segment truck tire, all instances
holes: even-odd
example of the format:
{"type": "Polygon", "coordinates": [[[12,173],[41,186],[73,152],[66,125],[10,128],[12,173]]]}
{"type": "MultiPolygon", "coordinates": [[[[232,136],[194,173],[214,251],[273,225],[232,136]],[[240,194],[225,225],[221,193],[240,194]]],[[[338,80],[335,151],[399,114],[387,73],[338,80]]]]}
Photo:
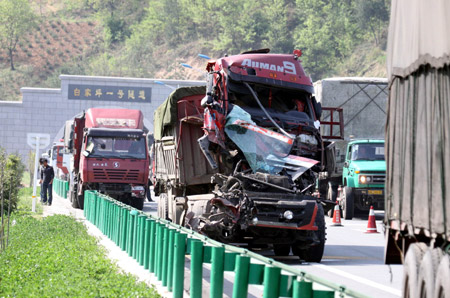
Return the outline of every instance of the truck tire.
{"type": "Polygon", "coordinates": [[[343,203],[343,218],[347,220],[351,220],[353,218],[354,214],[354,198],[352,189],[353,188],[345,186],[347,187],[344,187],[342,205],[343,203]]]}
{"type": "Polygon", "coordinates": [[[434,292],[436,273],[440,262],[443,255],[442,249],[436,248],[438,249],[427,249],[424,255],[420,264],[419,274],[418,279],[418,289],[417,293],[422,297],[434,297],[434,292]]]}
{"type": "Polygon", "coordinates": [[[316,215],[315,224],[318,228],[318,230],[314,232],[319,239],[319,243],[311,246],[306,249],[301,249],[297,248],[302,245],[293,245],[292,248],[293,254],[298,256],[302,260],[309,262],[315,262],[320,263],[323,256],[325,243],[325,234],[326,236],[325,229],[326,229],[325,225],[325,221],[323,207],[318,203],[318,211],[316,215]]]}
{"type": "Polygon", "coordinates": [[[158,217],[165,219],[168,219],[168,195],[165,193],[161,193],[159,197],[158,208],[158,217]]]}
{"type": "Polygon", "coordinates": [[[442,257],[436,274],[436,279],[434,293],[434,297],[437,298],[450,298],[450,282],[449,284],[450,278],[450,255],[447,254],[442,257]]]}
{"type": "Polygon", "coordinates": [[[426,244],[422,243],[414,243],[409,246],[406,254],[403,269],[404,269],[403,278],[403,297],[408,298],[414,298],[418,297],[417,285],[419,269],[422,258],[427,248],[426,244]]]}
{"type": "Polygon", "coordinates": [[[274,244],[273,247],[274,254],[277,256],[287,256],[290,254],[291,246],[287,244],[274,244]]]}
{"type": "Polygon", "coordinates": [[[142,198],[137,198],[131,199],[131,206],[139,210],[143,210],[145,198],[144,197],[142,198]]]}
{"type": "Polygon", "coordinates": [[[76,200],[78,204],[78,208],[82,210],[84,209],[84,194],[80,195],[76,195],[77,200],[76,200]]]}

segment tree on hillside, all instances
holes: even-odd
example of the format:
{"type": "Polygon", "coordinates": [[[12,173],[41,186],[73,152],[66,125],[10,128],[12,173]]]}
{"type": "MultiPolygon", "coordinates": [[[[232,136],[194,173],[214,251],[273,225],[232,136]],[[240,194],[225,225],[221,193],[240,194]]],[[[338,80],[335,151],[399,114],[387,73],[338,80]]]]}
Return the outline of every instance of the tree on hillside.
{"type": "Polygon", "coordinates": [[[376,45],[379,46],[381,37],[389,19],[389,14],[388,7],[385,0],[373,0],[369,1],[365,0],[358,0],[356,3],[356,10],[357,14],[358,24],[363,30],[370,30],[370,34],[371,33],[376,45]]]}
{"type": "Polygon", "coordinates": [[[17,44],[34,24],[35,16],[29,4],[28,0],[0,0],[0,36],[1,46],[7,51],[10,62],[10,66],[11,70],[15,70],[13,59],[17,44]]]}
{"type": "Polygon", "coordinates": [[[106,35],[107,40],[112,43],[119,42],[130,36],[131,32],[130,27],[135,24],[140,22],[145,14],[145,6],[148,2],[148,0],[130,0],[126,1],[120,0],[89,0],[86,5],[87,7],[92,6],[97,12],[105,27],[106,35]]]}
{"type": "Polygon", "coordinates": [[[301,21],[295,32],[296,47],[303,49],[304,54],[302,57],[306,70],[310,73],[314,80],[320,79],[325,74],[330,75],[330,71],[335,67],[338,62],[349,55],[354,47],[360,39],[360,31],[354,19],[354,9],[352,1],[328,0],[297,0],[297,4],[301,21]]]}

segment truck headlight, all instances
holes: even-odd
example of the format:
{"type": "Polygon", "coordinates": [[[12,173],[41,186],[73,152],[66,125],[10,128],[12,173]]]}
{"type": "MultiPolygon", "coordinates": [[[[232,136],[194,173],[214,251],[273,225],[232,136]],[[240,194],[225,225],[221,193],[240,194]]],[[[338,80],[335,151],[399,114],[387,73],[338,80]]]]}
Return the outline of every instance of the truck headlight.
{"type": "Polygon", "coordinates": [[[289,210],[285,211],[283,215],[285,219],[289,220],[293,219],[293,212],[289,210]]]}
{"type": "Polygon", "coordinates": [[[373,180],[372,179],[370,176],[366,176],[363,175],[359,176],[359,179],[360,183],[366,184],[364,183],[369,183],[373,180]]]}

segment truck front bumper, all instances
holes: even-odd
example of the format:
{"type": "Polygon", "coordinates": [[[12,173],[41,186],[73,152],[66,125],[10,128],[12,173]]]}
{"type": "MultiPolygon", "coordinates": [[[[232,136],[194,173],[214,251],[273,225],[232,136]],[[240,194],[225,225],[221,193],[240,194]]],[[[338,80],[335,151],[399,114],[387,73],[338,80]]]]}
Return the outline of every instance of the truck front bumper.
{"type": "Polygon", "coordinates": [[[285,194],[283,199],[278,200],[274,198],[270,198],[272,195],[264,194],[266,195],[259,194],[259,197],[249,197],[252,199],[254,206],[252,217],[248,222],[248,226],[284,229],[301,230],[309,230],[313,231],[317,230],[317,226],[314,225],[318,207],[316,201],[307,199],[300,200],[293,195],[292,196],[285,194]],[[293,215],[291,219],[285,217],[285,212],[289,212],[293,215]]]}
{"type": "Polygon", "coordinates": [[[384,198],[384,188],[355,188],[353,192],[355,201],[356,207],[361,210],[369,210],[371,205],[376,209],[380,210],[384,210],[385,201],[384,198]]]}

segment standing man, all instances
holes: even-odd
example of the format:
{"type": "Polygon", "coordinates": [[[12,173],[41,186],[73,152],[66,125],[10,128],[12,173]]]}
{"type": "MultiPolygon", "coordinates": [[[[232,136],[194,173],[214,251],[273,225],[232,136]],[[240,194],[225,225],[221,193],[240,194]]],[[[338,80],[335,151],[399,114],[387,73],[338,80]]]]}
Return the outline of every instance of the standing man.
{"type": "Polygon", "coordinates": [[[54,177],[54,171],[52,166],[48,165],[48,163],[47,159],[43,159],[43,165],[41,173],[41,179],[40,181],[42,189],[43,197],[43,203],[46,204],[47,202],[47,192],[48,194],[48,205],[51,206],[52,202],[52,184],[54,177]]]}

